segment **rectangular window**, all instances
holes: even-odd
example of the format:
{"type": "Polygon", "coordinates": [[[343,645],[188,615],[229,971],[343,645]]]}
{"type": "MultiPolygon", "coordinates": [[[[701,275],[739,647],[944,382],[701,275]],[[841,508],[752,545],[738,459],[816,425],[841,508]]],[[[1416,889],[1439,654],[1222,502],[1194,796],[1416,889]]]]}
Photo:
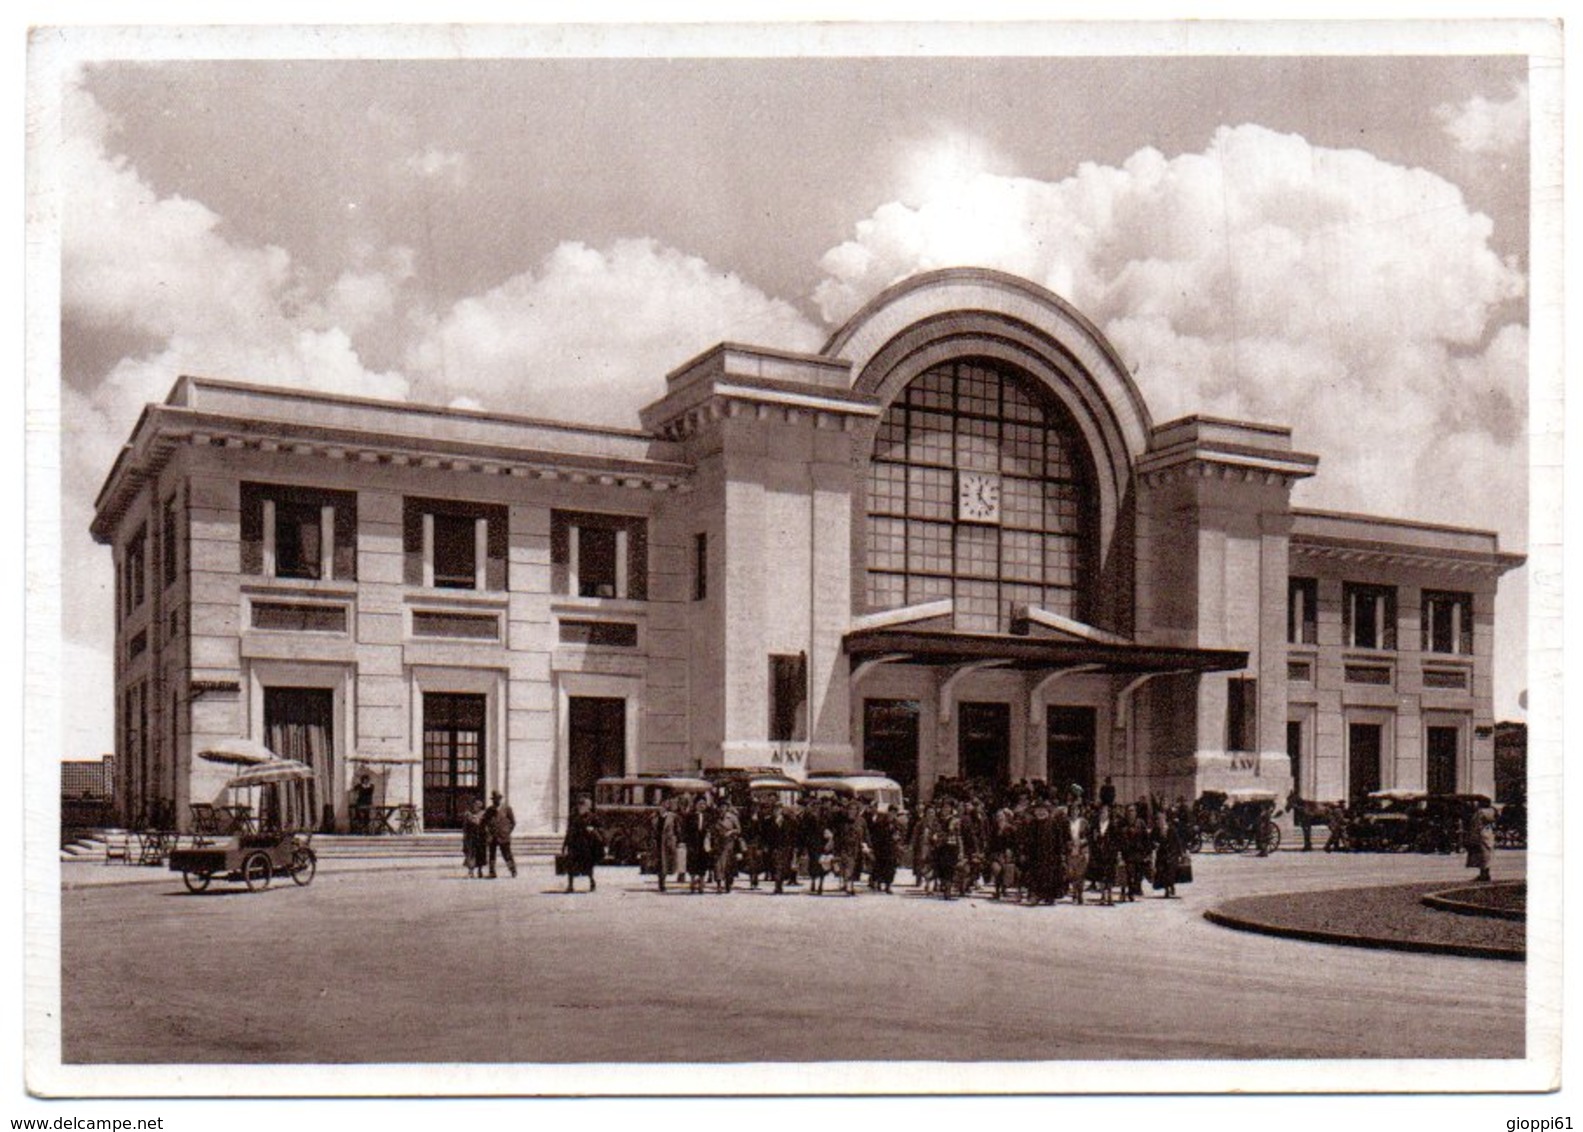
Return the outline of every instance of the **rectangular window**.
{"type": "Polygon", "coordinates": [[[1315,644],[1317,640],[1317,579],[1293,577],[1289,579],[1289,595],[1287,637],[1288,643],[1299,644],[1315,644]]]}
{"type": "Polygon", "coordinates": [[[125,614],[129,614],[142,606],[146,598],[147,546],[148,529],[146,524],[139,527],[127,545],[123,561],[124,573],[123,591],[126,602],[125,614]]]}
{"type": "Polygon", "coordinates": [[[707,532],[698,532],[694,538],[694,576],[693,599],[698,602],[707,598],[708,584],[708,543],[707,532]]]}
{"type": "Polygon", "coordinates": [[[325,526],[333,524],[333,508],[328,525],[322,509],[310,503],[284,500],[273,503],[273,545],[275,565],[274,575],[283,578],[320,579],[329,576],[332,568],[325,555],[331,541],[324,538],[325,526]]]}
{"type": "Polygon", "coordinates": [[[1396,590],[1391,587],[1346,583],[1343,588],[1345,642],[1348,647],[1370,649],[1393,650],[1397,648],[1396,625],[1396,590]]]}
{"type": "Polygon", "coordinates": [[[1232,678],[1228,680],[1227,725],[1227,751],[1249,752],[1258,750],[1258,725],[1257,678],[1232,678]]]}
{"type": "Polygon", "coordinates": [[[476,614],[415,610],[412,615],[412,632],[415,637],[430,637],[487,640],[500,640],[499,618],[493,614],[476,614]]]}
{"type": "Polygon", "coordinates": [[[240,488],[242,573],[290,579],[355,581],[356,577],[357,493],[267,484],[243,483],[240,488]]]}
{"type": "Polygon", "coordinates": [[[803,741],[808,737],[807,686],[807,660],[805,652],[794,655],[770,655],[769,663],[769,739],[773,741],[803,741]]]}
{"type": "Polygon", "coordinates": [[[481,520],[459,515],[435,514],[428,517],[432,528],[430,536],[430,558],[432,573],[431,585],[441,588],[478,589],[478,569],[482,556],[479,552],[479,525],[481,520]]]}
{"type": "Polygon", "coordinates": [[[291,631],[304,631],[345,633],[347,629],[347,608],[341,605],[264,602],[254,602],[252,606],[252,627],[257,629],[291,631]]]}
{"type": "Polygon", "coordinates": [[[577,620],[561,620],[559,627],[559,638],[562,643],[609,647],[633,648],[639,643],[637,625],[630,623],[577,620]]]}
{"type": "Polygon", "coordinates": [[[553,511],[551,527],[553,592],[584,597],[642,600],[647,599],[647,526],[644,517],[569,511],[553,511]]]}
{"type": "Polygon", "coordinates": [[[404,501],[404,581],[409,585],[447,589],[504,591],[508,583],[508,510],[506,506],[410,497],[404,501]]]}
{"type": "Polygon", "coordinates": [[[1426,652],[1457,655],[1471,655],[1473,651],[1473,608],[1472,595],[1468,593],[1433,591],[1426,590],[1423,594],[1422,609],[1422,649],[1426,652]]]}
{"type": "Polygon", "coordinates": [[[163,584],[167,587],[175,582],[178,574],[178,550],[180,537],[176,496],[172,496],[164,502],[162,512],[163,584]]]}
{"type": "Polygon", "coordinates": [[[1457,690],[1466,690],[1468,683],[1468,674],[1465,670],[1455,669],[1425,669],[1423,673],[1423,684],[1425,688],[1432,689],[1457,690]]]}
{"type": "Polygon", "coordinates": [[[1392,668],[1379,665],[1346,664],[1344,668],[1344,679],[1346,683],[1382,686],[1389,686],[1392,682],[1392,668]]]}

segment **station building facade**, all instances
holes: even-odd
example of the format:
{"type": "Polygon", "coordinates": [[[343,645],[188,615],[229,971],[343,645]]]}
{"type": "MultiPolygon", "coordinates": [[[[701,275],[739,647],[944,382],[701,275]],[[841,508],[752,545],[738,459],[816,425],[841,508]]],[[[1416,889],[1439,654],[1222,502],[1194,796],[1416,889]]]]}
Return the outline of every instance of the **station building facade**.
{"type": "Polygon", "coordinates": [[[727,766],[885,770],[926,799],[940,776],[1094,784],[1110,776],[1124,798],[1251,786],[1328,801],[1389,787],[1492,792],[1494,770],[1491,666],[1495,588],[1517,563],[1488,532],[1291,507],[1292,486],[1319,469],[1283,426],[1193,416],[1157,425],[1117,354],[1082,315],[1041,287],[995,272],[957,268],[918,276],[877,296],[813,355],[724,343],[673,371],[636,429],[623,430],[181,377],[165,403],[147,406],[100,493],[92,533],[115,554],[118,801],[124,813],[185,823],[189,804],[213,799],[227,772],[194,754],[216,740],[246,735],[316,767],[329,828],[346,829],[352,782],[373,767],[381,804],[413,802],[428,829],[453,828],[470,798],[502,789],[527,833],[559,833],[574,797],[604,774],[727,766]]]}

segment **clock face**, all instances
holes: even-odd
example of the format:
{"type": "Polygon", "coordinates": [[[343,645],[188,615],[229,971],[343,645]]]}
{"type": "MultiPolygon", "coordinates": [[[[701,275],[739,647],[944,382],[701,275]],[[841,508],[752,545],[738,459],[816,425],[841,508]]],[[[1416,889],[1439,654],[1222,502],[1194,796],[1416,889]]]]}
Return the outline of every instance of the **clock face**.
{"type": "Polygon", "coordinates": [[[1000,481],[998,476],[986,473],[958,472],[957,517],[959,521],[986,523],[998,523],[1000,519],[1000,481]]]}

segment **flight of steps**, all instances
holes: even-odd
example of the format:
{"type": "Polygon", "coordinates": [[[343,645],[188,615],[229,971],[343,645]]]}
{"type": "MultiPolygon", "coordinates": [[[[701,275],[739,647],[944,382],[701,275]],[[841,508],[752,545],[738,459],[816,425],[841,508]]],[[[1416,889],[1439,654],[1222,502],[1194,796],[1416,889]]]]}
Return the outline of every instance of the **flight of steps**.
{"type": "MultiPolygon", "coordinates": [[[[462,838],[459,831],[406,835],[355,836],[349,835],[315,835],[311,843],[320,860],[380,860],[399,859],[454,860],[460,864],[462,857],[462,838]]],[[[512,837],[513,854],[519,860],[549,860],[560,850],[562,839],[553,835],[525,836],[512,837]]]]}
{"type": "MultiPolygon", "coordinates": [[[[390,860],[395,859],[454,860],[460,863],[462,857],[461,836],[459,830],[409,835],[355,836],[315,834],[311,843],[320,860],[390,860]]],[[[63,842],[60,851],[60,861],[88,860],[104,861],[106,857],[106,838],[125,837],[120,831],[108,831],[103,833],[81,834],[63,842]]],[[[513,836],[513,855],[520,860],[550,860],[560,850],[562,839],[554,835],[513,836]]]]}
{"type": "Polygon", "coordinates": [[[106,843],[102,836],[83,834],[63,841],[60,850],[60,861],[84,860],[97,860],[101,861],[105,859],[106,843]]]}

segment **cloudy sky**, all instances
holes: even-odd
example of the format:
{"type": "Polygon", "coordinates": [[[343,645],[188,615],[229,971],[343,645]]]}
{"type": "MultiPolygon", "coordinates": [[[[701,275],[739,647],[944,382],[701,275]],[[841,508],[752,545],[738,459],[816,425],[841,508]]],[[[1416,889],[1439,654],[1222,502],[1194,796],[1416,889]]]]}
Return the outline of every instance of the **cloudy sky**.
{"type": "MultiPolygon", "coordinates": [[[[73,688],[63,754],[85,757],[112,748],[110,552],[87,538],[92,500],[141,408],[186,373],[621,424],[662,391],[664,372],[722,338],[809,351],[882,287],[921,269],[986,265],[1031,278],[1070,300],[1102,329],[1133,369],[1157,422],[1195,411],[1291,425],[1297,446],[1322,456],[1320,475],[1298,488],[1297,503],[1490,528],[1517,551],[1527,547],[1528,85],[1523,57],[1001,58],[569,59],[91,63],[69,70],[62,93],[61,193],[64,635],[73,688]]],[[[1502,583],[1496,716],[1517,717],[1523,670],[1526,570],[1502,583]]]]}

